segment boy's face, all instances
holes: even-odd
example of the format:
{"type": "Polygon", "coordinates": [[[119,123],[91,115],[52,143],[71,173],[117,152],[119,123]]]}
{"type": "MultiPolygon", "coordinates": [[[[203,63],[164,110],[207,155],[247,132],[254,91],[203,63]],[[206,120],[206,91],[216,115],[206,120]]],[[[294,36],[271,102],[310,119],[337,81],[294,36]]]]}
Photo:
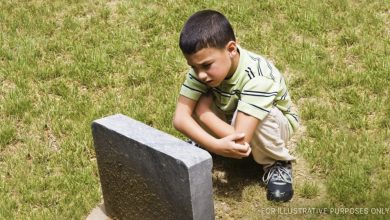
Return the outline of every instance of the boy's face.
{"type": "Polygon", "coordinates": [[[238,63],[237,58],[237,50],[235,42],[232,49],[229,44],[224,48],[221,49],[217,48],[204,48],[195,53],[190,55],[184,54],[188,64],[192,67],[196,74],[198,79],[206,84],[211,87],[215,87],[219,86],[224,79],[229,77],[234,74],[236,68],[238,63]]]}

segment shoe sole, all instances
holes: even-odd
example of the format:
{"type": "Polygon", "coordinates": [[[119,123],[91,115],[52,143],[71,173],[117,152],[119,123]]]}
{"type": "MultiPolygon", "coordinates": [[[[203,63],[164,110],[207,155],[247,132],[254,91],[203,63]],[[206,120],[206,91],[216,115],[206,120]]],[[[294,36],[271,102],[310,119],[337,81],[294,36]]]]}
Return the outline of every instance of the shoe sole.
{"type": "Polygon", "coordinates": [[[267,200],[277,202],[287,202],[291,200],[293,196],[294,192],[295,191],[288,191],[290,192],[286,192],[285,196],[281,197],[276,197],[271,193],[267,192],[267,200]]]}

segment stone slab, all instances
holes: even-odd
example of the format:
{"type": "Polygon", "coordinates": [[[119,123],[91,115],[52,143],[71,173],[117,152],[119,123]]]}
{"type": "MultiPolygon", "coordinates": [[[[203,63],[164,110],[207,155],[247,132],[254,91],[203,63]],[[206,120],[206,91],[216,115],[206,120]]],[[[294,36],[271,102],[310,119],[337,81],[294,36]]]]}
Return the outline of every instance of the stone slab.
{"type": "Polygon", "coordinates": [[[112,218],[127,219],[214,219],[214,208],[212,194],[212,182],[211,178],[212,160],[211,156],[208,152],[193,146],[174,137],[121,114],[117,114],[97,120],[92,123],[92,130],[105,208],[105,213],[112,218]]]}

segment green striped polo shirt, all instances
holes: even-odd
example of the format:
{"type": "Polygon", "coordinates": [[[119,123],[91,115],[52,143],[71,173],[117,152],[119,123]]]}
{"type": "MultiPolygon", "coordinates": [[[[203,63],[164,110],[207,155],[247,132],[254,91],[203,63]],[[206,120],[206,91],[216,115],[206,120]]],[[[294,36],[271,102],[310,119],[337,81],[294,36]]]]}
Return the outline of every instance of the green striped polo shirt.
{"type": "Polygon", "coordinates": [[[233,76],[225,80],[216,88],[209,87],[198,79],[193,69],[190,70],[181,88],[180,94],[195,101],[197,101],[202,94],[212,92],[215,106],[223,112],[224,112],[227,118],[231,118],[236,110],[240,111],[262,120],[267,116],[273,106],[277,107],[286,117],[290,124],[290,132],[296,131],[299,125],[298,116],[291,108],[291,99],[283,76],[274,65],[261,56],[246,50],[238,46],[240,54],[240,58],[238,66],[233,76]]]}

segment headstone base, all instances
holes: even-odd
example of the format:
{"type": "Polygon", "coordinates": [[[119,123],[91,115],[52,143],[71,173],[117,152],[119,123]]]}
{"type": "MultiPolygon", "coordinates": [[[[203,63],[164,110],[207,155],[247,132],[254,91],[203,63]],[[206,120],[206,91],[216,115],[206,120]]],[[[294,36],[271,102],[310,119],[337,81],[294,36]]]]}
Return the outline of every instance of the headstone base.
{"type": "Polygon", "coordinates": [[[110,218],[105,214],[105,210],[104,205],[105,204],[101,203],[91,211],[91,213],[87,216],[86,220],[111,220],[111,218],[110,218]]]}

